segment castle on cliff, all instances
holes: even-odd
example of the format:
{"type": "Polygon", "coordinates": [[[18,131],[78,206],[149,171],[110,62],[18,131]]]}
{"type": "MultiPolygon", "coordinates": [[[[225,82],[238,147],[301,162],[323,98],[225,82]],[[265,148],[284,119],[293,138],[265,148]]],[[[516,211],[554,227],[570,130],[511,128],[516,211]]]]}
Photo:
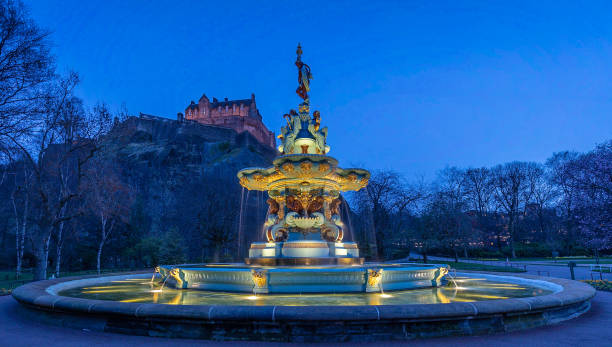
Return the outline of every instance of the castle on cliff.
{"type": "MultiPolygon", "coordinates": [[[[234,100],[228,100],[226,97],[222,102],[213,97],[212,102],[204,93],[197,103],[193,101],[185,108],[184,119],[194,121],[202,124],[211,125],[233,129],[238,133],[248,132],[262,144],[274,148],[276,144],[274,132],[270,131],[262,122],[262,117],[256,106],[255,97],[253,93],[250,99],[234,100]]],[[[178,114],[179,120],[184,116],[180,113],[178,114]]]]}

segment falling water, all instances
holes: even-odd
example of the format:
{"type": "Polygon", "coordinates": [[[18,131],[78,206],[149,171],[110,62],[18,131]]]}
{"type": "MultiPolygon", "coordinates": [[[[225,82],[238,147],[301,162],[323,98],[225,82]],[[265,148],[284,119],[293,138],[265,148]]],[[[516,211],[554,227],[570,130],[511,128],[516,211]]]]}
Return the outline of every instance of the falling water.
{"type": "Polygon", "coordinates": [[[243,218],[244,202],[244,192],[245,188],[243,186],[241,191],[240,206],[239,213],[238,234],[237,243],[238,249],[238,253],[240,256],[241,248],[241,239],[243,218]]]}
{"type": "Polygon", "coordinates": [[[162,285],[158,291],[159,292],[163,292],[163,289],[167,280],[170,276],[169,274],[167,275],[166,276],[163,282],[162,281],[162,285]]]}
{"type": "Polygon", "coordinates": [[[383,276],[381,273],[381,278],[378,285],[380,290],[380,293],[381,297],[386,298],[388,298],[392,296],[384,293],[383,284],[383,276]]]}
{"type": "Polygon", "coordinates": [[[453,275],[452,276],[450,271],[449,270],[448,275],[455,287],[456,289],[457,287],[457,285],[455,279],[453,275]]]}
{"type": "Polygon", "coordinates": [[[382,255],[378,253],[378,246],[374,221],[373,211],[371,209],[367,209],[368,213],[369,225],[367,226],[368,230],[366,233],[370,235],[368,241],[367,239],[368,247],[370,250],[372,256],[375,255],[377,259],[380,259],[382,255]]]}
{"type": "MultiPolygon", "coordinates": [[[[454,269],[452,269],[455,274],[453,275],[452,276],[451,271],[448,272],[448,276],[452,282],[454,286],[453,299],[455,299],[457,292],[459,288],[455,280],[456,274],[456,270],[454,269]]],[[[435,289],[438,290],[438,288],[435,289]]]]}
{"type": "Polygon", "coordinates": [[[342,204],[343,206],[344,212],[346,216],[347,222],[348,227],[346,235],[346,239],[350,241],[356,241],[354,238],[353,228],[351,220],[350,208],[348,207],[348,203],[345,198],[342,204]]]}
{"type": "Polygon", "coordinates": [[[239,257],[243,257],[243,252],[242,252],[244,241],[245,236],[244,235],[244,225],[248,223],[244,220],[249,214],[249,196],[250,190],[247,189],[244,201],[244,207],[242,208],[243,212],[242,218],[243,220],[241,224],[241,229],[239,235],[239,240],[238,253],[239,257]]]}
{"type": "MultiPolygon", "coordinates": [[[[266,230],[268,226],[268,225],[263,224],[261,229],[260,240],[266,241],[267,240],[266,235],[266,230]]],[[[269,211],[267,211],[265,217],[265,221],[267,221],[269,217],[269,211]]]]}
{"type": "MultiPolygon", "coordinates": [[[[262,225],[261,229],[261,233],[258,240],[259,241],[264,240],[262,241],[267,241],[266,234],[266,230],[268,226],[267,227],[264,223],[266,223],[268,220],[269,216],[269,212],[270,212],[268,208],[266,208],[266,212],[264,221],[265,222],[260,225],[262,225]]],[[[263,201],[263,198],[262,199],[263,201]]]]}
{"type": "MultiPolygon", "coordinates": [[[[257,192],[256,201],[256,213],[255,217],[256,225],[262,225],[263,223],[260,219],[262,216],[260,209],[261,211],[261,191],[259,191],[257,192]]],[[[249,243],[253,241],[252,238],[253,235],[248,235],[250,236],[249,243]]],[[[257,237],[257,235],[254,236],[257,237]]]]}

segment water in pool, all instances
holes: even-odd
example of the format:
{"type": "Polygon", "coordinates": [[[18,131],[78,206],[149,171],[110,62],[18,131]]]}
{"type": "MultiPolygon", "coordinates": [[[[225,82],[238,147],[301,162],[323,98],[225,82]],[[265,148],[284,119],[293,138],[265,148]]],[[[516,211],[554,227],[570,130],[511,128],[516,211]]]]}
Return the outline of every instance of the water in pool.
{"type": "Polygon", "coordinates": [[[529,297],[550,294],[552,290],[526,284],[505,282],[475,277],[457,277],[454,282],[450,281],[447,285],[437,288],[407,290],[382,293],[341,293],[313,294],[267,294],[255,295],[247,293],[236,293],[207,291],[184,289],[179,290],[166,287],[160,290],[161,284],[140,278],[117,280],[94,285],[67,289],[58,293],[59,295],[79,298],[92,299],[139,303],[152,303],[178,305],[249,305],[256,306],[279,305],[287,306],[364,305],[432,304],[438,303],[467,302],[514,298],[529,297]]]}

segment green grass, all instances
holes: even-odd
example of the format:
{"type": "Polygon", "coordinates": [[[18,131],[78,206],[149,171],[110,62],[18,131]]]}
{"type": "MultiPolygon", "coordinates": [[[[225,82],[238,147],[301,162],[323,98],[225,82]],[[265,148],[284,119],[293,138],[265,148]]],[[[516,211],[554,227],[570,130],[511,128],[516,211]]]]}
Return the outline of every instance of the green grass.
{"type": "MultiPolygon", "coordinates": [[[[16,280],[15,271],[13,270],[8,270],[6,271],[0,271],[0,283],[3,282],[8,281],[12,281],[16,280]]],[[[32,273],[28,272],[22,273],[20,279],[23,280],[32,280],[32,273]]]]}
{"type": "Polygon", "coordinates": [[[610,268],[605,268],[597,269],[599,268],[595,268],[591,270],[594,272],[610,273],[612,272],[610,268]]]}
{"type": "MultiPolygon", "coordinates": [[[[578,264],[596,264],[595,258],[591,260],[576,260],[574,261],[578,264]]],[[[612,259],[607,258],[609,259],[600,259],[599,263],[602,264],[612,264],[612,259]]],[[[562,261],[562,262],[567,264],[570,261],[562,261]]],[[[558,261],[557,263],[559,263],[558,261]]]]}
{"type": "Polygon", "coordinates": [[[33,277],[32,273],[23,273],[20,279],[16,279],[15,272],[13,271],[0,271],[0,296],[5,295],[9,295],[12,290],[21,285],[32,281],[33,277]]]}
{"type": "MultiPolygon", "coordinates": [[[[33,274],[28,271],[23,272],[19,279],[16,278],[14,269],[13,271],[0,271],[0,296],[5,295],[9,295],[13,289],[14,289],[33,280],[33,274]]],[[[62,272],[60,277],[80,276],[97,274],[97,270],[85,270],[87,271],[62,272]]],[[[101,273],[117,272],[130,271],[134,271],[134,269],[103,269],[101,273]]],[[[48,278],[50,278],[52,274],[50,271],[48,274],[48,278]]]]}
{"type": "MultiPolygon", "coordinates": [[[[543,261],[560,264],[566,264],[572,260],[578,264],[595,264],[596,262],[595,258],[585,257],[560,257],[556,258],[548,257],[531,257],[529,258],[508,258],[509,262],[518,261],[523,261],[521,262],[530,261],[543,261]]],[[[489,261],[506,261],[506,258],[478,258],[474,260],[489,261]]],[[[612,264],[612,258],[608,257],[600,258],[600,264],[612,264]]]]}
{"type": "MultiPolygon", "coordinates": [[[[499,266],[489,265],[474,263],[468,263],[460,262],[456,263],[451,261],[452,262],[436,261],[435,260],[427,263],[436,264],[445,264],[457,270],[467,270],[480,271],[503,272],[510,272],[515,273],[526,272],[521,266],[520,268],[507,266],[499,266]]],[[[421,260],[417,262],[423,262],[421,260]]]]}
{"type": "Polygon", "coordinates": [[[612,283],[611,281],[603,280],[593,280],[595,281],[589,280],[584,280],[586,281],[581,281],[587,283],[594,287],[595,289],[603,291],[612,292],[612,283]]]}

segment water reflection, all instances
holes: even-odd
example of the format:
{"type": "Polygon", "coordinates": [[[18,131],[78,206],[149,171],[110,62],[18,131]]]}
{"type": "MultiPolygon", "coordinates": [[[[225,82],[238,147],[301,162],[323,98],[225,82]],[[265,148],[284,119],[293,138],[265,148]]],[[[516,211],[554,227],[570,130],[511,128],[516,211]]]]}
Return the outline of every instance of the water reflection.
{"type": "Polygon", "coordinates": [[[178,290],[167,287],[160,291],[161,283],[142,282],[142,279],[132,279],[109,282],[94,286],[89,286],[70,289],[60,292],[59,295],[91,299],[119,301],[123,302],[152,303],[179,305],[250,305],[254,306],[275,305],[293,306],[320,305],[382,305],[405,304],[423,304],[465,302],[538,296],[552,293],[552,291],[534,286],[504,282],[498,282],[482,278],[456,277],[456,284],[450,283],[443,287],[437,288],[395,291],[386,293],[324,294],[261,294],[217,292],[194,290],[178,290]]]}

